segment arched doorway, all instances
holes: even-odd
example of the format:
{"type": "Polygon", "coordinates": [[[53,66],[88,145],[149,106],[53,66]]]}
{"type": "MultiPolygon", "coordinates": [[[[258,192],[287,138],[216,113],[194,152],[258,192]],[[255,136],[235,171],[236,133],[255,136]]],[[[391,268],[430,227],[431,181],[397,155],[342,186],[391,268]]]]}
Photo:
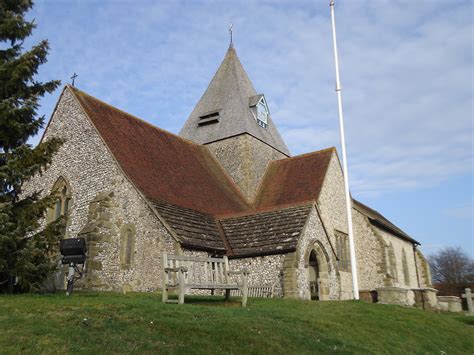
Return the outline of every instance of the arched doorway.
{"type": "Polygon", "coordinates": [[[310,292],[311,300],[319,300],[320,298],[320,292],[319,294],[320,289],[319,285],[320,279],[318,263],[316,255],[316,253],[313,249],[310,254],[310,256],[308,266],[309,278],[310,292]]]}
{"type": "Polygon", "coordinates": [[[308,248],[305,254],[306,265],[308,272],[307,274],[308,278],[309,288],[308,292],[312,300],[329,300],[329,260],[328,256],[320,242],[316,241],[313,245],[308,248]]]}

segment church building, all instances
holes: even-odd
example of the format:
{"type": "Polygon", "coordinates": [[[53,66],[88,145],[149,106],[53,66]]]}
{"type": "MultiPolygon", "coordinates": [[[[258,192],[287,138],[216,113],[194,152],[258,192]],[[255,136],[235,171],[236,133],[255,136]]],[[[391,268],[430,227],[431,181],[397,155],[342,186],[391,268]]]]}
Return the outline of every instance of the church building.
{"type": "MultiPolygon", "coordinates": [[[[178,135],[170,133],[68,85],[63,90],[42,139],[59,137],[65,140],[48,169],[27,184],[28,189],[57,193],[57,203],[48,213],[47,222],[67,214],[67,229],[65,237],[85,237],[89,250],[85,277],[82,281],[83,289],[129,291],[159,291],[162,283],[162,253],[203,256],[228,256],[231,268],[248,270],[250,287],[272,286],[276,297],[328,300],[343,300],[353,298],[348,243],[343,174],[335,147],[296,156],[291,155],[272,118],[265,95],[255,90],[232,45],[213,78],[178,135]]],[[[419,243],[379,213],[358,201],[352,200],[356,256],[361,298],[369,298],[388,290],[395,294],[391,299],[404,303],[417,290],[428,288],[431,284],[428,266],[418,247],[419,243]]]]}

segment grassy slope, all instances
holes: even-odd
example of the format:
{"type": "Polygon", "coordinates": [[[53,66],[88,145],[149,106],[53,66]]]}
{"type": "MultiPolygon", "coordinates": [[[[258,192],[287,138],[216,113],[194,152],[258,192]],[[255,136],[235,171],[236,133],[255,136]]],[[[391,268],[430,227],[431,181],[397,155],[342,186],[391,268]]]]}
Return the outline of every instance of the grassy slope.
{"type": "Polygon", "coordinates": [[[463,315],[437,314],[394,306],[376,305],[350,301],[344,302],[309,302],[275,299],[251,299],[249,307],[243,310],[237,303],[223,303],[221,297],[209,298],[189,297],[186,305],[162,304],[159,296],[155,294],[78,293],[68,298],[62,294],[48,295],[32,295],[0,296],[0,353],[37,352],[57,353],[72,352],[95,353],[99,352],[128,353],[133,352],[224,353],[308,353],[312,352],[389,353],[472,353],[474,349],[474,319],[463,315]]]}

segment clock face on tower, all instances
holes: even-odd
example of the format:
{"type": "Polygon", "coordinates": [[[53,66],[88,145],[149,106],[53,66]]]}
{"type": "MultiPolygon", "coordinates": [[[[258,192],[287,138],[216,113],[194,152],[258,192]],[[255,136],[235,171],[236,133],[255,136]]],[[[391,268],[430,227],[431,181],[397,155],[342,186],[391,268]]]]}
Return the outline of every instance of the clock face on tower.
{"type": "Polygon", "coordinates": [[[259,100],[259,101],[256,107],[257,113],[256,118],[257,122],[261,127],[266,128],[268,124],[268,115],[269,113],[268,108],[265,101],[263,97],[259,100]]]}

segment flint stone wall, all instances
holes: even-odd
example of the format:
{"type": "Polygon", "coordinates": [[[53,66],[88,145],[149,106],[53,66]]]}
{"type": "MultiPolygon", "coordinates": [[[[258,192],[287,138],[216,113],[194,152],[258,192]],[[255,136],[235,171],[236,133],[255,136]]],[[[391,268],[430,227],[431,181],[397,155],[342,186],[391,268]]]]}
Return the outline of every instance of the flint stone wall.
{"type": "Polygon", "coordinates": [[[379,228],[373,227],[383,238],[386,244],[388,245],[392,244],[395,256],[397,273],[397,277],[394,281],[394,286],[398,287],[413,288],[419,288],[418,283],[416,271],[415,260],[415,256],[412,243],[395,236],[394,235],[379,228]],[[404,276],[403,261],[403,249],[406,254],[406,258],[408,266],[409,276],[408,282],[405,282],[404,276]]]}
{"type": "Polygon", "coordinates": [[[353,218],[354,240],[357,259],[358,278],[360,290],[373,290],[378,287],[389,286],[387,278],[387,263],[385,250],[386,244],[381,236],[375,234],[366,216],[352,208],[353,218]]]}
{"type": "Polygon", "coordinates": [[[335,245],[335,230],[338,230],[344,233],[348,234],[344,188],[344,181],[341,167],[336,153],[333,153],[331,158],[318,200],[318,205],[321,216],[332,243],[335,245]]]}
{"type": "Polygon", "coordinates": [[[278,255],[274,255],[254,257],[250,258],[234,259],[229,259],[229,266],[231,270],[248,270],[250,274],[248,275],[249,286],[274,286],[274,297],[283,297],[283,265],[285,256],[283,253],[278,255]]]}
{"type": "Polygon", "coordinates": [[[213,154],[238,186],[249,201],[253,199],[267,166],[270,161],[286,158],[286,155],[248,134],[244,134],[207,144],[205,145],[213,154]]]}
{"type": "Polygon", "coordinates": [[[105,224],[102,229],[98,228],[95,233],[100,245],[96,260],[99,270],[95,270],[96,282],[100,290],[126,289],[140,291],[155,290],[161,286],[161,251],[175,253],[178,246],[167,230],[159,221],[143,199],[121,171],[94,128],[67,87],[62,95],[45,134],[45,139],[54,136],[63,138],[65,142],[54,157],[51,166],[41,175],[33,177],[25,186],[25,193],[42,189],[44,194],[49,193],[54,184],[60,176],[64,177],[71,186],[72,198],[69,208],[69,218],[66,237],[76,237],[88,224],[90,202],[103,193],[114,193],[108,211],[104,211],[103,217],[105,224]],[[135,229],[134,261],[129,269],[121,269],[120,264],[120,230],[123,225],[133,225],[135,229]]]}

